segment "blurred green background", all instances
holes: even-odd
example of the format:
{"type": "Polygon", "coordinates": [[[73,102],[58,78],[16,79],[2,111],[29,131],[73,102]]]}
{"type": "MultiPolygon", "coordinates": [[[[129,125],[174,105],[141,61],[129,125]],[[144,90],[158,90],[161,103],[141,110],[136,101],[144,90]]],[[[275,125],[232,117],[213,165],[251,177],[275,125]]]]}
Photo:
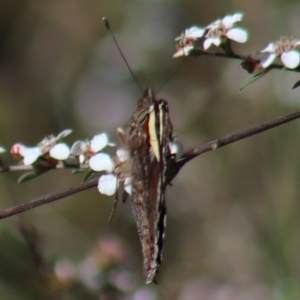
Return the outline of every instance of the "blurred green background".
{"type": "MultiPolygon", "coordinates": [[[[204,155],[185,166],[167,191],[168,220],[163,263],[158,276],[158,285],[145,286],[143,277],[141,248],[129,201],[124,205],[120,203],[112,223],[107,223],[114,199],[102,196],[94,189],[1,221],[0,226],[0,299],[136,299],[225,300],[274,299],[287,300],[300,299],[300,195],[299,120],[204,155]]],[[[16,142],[33,145],[51,132],[56,134],[67,128],[73,128],[73,134],[65,140],[70,143],[78,139],[91,138],[97,133],[105,131],[116,141],[115,129],[126,124],[132,113],[135,103],[141,94],[115,47],[101,20],[104,15],[109,19],[123,52],[136,75],[145,87],[150,85],[157,89],[180,63],[180,59],[172,59],[175,49],[174,39],[187,27],[196,24],[203,26],[230,13],[244,12],[244,19],[241,25],[249,30],[250,40],[247,44],[233,46],[236,51],[245,54],[253,54],[282,35],[299,37],[299,1],[250,1],[136,0],[128,1],[66,0],[2,1],[0,14],[0,144],[8,149],[16,142]]],[[[168,100],[173,126],[179,140],[187,147],[217,138],[237,130],[252,126],[299,109],[299,89],[291,90],[292,85],[300,78],[296,73],[274,71],[239,93],[240,86],[249,75],[240,69],[237,61],[208,57],[190,58],[158,95],[168,100]]],[[[82,182],[84,175],[71,175],[68,170],[51,172],[23,185],[15,184],[20,174],[3,174],[0,178],[0,205],[3,209],[82,182]]],[[[7,163],[16,163],[8,154],[2,156],[7,163]]]]}

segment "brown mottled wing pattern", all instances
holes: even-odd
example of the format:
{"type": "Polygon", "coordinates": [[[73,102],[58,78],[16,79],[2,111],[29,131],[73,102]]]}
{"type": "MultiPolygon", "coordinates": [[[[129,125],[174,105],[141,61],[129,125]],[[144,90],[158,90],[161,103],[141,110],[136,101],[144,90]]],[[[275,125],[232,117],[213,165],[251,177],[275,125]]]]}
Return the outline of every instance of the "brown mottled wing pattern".
{"type": "Polygon", "coordinates": [[[155,276],[158,270],[161,260],[166,219],[165,195],[166,181],[166,162],[167,158],[170,154],[169,149],[169,143],[172,138],[172,126],[169,117],[167,101],[161,100],[155,100],[152,91],[149,87],[145,93],[143,98],[139,100],[132,118],[129,122],[127,129],[127,133],[128,145],[131,153],[132,167],[132,190],[131,199],[133,214],[136,222],[141,243],[144,260],[144,271],[146,279],[146,283],[150,283],[155,280],[155,276]]]}

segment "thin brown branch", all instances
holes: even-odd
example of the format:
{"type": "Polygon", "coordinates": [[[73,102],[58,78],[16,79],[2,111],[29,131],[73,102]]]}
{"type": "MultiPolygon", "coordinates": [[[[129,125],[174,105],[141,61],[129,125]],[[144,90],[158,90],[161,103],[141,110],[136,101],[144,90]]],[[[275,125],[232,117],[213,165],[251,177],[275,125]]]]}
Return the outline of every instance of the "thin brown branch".
{"type": "Polygon", "coordinates": [[[270,121],[265,122],[261,124],[247,129],[241,130],[210,142],[191,147],[185,151],[184,156],[189,155],[195,155],[195,154],[199,155],[207,151],[214,150],[209,148],[206,146],[213,144],[217,144],[219,148],[251,136],[287,123],[296,119],[300,117],[300,110],[297,111],[290,114],[279,117],[270,121]]]}
{"type": "MultiPolygon", "coordinates": [[[[261,58],[254,57],[247,55],[243,55],[234,53],[212,52],[200,49],[193,49],[191,52],[191,56],[193,56],[197,57],[202,55],[209,56],[225,58],[235,59],[243,61],[256,61],[259,63],[261,60],[261,58]]],[[[276,69],[294,72],[300,72],[300,65],[296,68],[292,69],[286,68],[284,65],[280,64],[276,64],[274,63],[269,66],[268,65],[267,69],[276,69]]]]}
{"type": "Polygon", "coordinates": [[[91,188],[97,186],[98,182],[98,178],[94,179],[84,183],[79,184],[70,188],[68,188],[59,192],[54,193],[43,196],[42,196],[27,203],[15,206],[4,210],[0,212],[0,219],[1,219],[17,214],[21,213],[30,209],[58,200],[69,196],[77,193],[91,188]]]}
{"type": "Polygon", "coordinates": [[[300,118],[300,110],[299,110],[290,114],[279,117],[270,121],[265,122],[261,124],[247,129],[241,130],[231,134],[225,136],[218,139],[213,140],[203,144],[196,145],[185,150],[183,156],[174,164],[169,168],[167,176],[168,182],[171,182],[178,173],[183,166],[188,162],[199,155],[209,151],[214,150],[249,137],[251,136],[268,130],[284,124],[294,120],[300,118]]]}
{"type": "MultiPolygon", "coordinates": [[[[214,140],[188,148],[180,159],[172,164],[169,168],[167,175],[168,182],[171,182],[185,164],[194,158],[204,153],[230,144],[276,127],[294,120],[300,118],[300,110],[292,113],[244,130],[241,130],[236,132],[214,140]]],[[[93,180],[83,183],[77,185],[59,192],[46,195],[33,200],[27,203],[15,206],[4,210],[0,212],[0,219],[8,217],[25,211],[63,198],[91,188],[97,186],[98,178],[93,179],[93,180]]]]}

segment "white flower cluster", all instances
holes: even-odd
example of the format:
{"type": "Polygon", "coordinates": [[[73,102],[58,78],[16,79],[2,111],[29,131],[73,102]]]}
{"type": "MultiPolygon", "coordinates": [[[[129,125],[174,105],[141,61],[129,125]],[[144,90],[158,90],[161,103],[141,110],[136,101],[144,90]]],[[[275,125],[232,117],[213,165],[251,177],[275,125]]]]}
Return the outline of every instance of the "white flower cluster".
{"type": "MultiPolygon", "coordinates": [[[[243,14],[241,13],[234,13],[236,14],[226,16],[222,19],[219,19],[213,22],[204,28],[197,26],[193,26],[185,30],[180,36],[175,39],[178,43],[176,46],[177,51],[173,56],[174,58],[182,56],[187,56],[198,44],[201,38],[203,41],[203,49],[206,50],[213,45],[222,47],[225,52],[230,53],[231,49],[226,48],[226,43],[230,40],[240,43],[245,43],[248,39],[248,31],[242,28],[236,27],[237,23],[242,20],[243,14]]],[[[300,65],[300,40],[295,39],[288,37],[281,37],[279,40],[269,43],[270,44],[258,53],[268,53],[260,62],[258,61],[257,66],[262,70],[270,66],[278,56],[286,68],[294,69],[300,65]]]]}
{"type": "Polygon", "coordinates": [[[189,55],[190,51],[194,49],[196,43],[200,38],[204,38],[203,48],[206,50],[213,45],[219,46],[225,42],[229,39],[241,43],[245,43],[248,38],[248,32],[242,28],[236,27],[236,24],[242,20],[243,14],[239,13],[234,14],[226,16],[222,19],[218,19],[209,25],[204,28],[196,26],[186,29],[184,33],[180,36],[175,39],[176,42],[178,40],[177,51],[172,57],[177,57],[185,55],[189,55]]]}
{"type": "MultiPolygon", "coordinates": [[[[56,136],[52,135],[46,137],[34,147],[29,147],[19,143],[14,144],[11,149],[11,154],[18,159],[21,158],[20,163],[25,166],[33,166],[36,168],[45,169],[56,166],[59,161],[65,161],[68,159],[78,159],[78,164],[80,169],[89,169],[95,172],[106,172],[99,179],[98,189],[100,193],[108,195],[113,195],[116,191],[120,182],[123,182],[125,191],[129,194],[131,193],[131,178],[122,169],[122,165],[128,161],[129,155],[125,149],[118,149],[116,157],[112,157],[108,154],[101,151],[107,146],[115,146],[115,144],[109,141],[108,135],[105,133],[101,133],[93,137],[91,141],[85,140],[86,141],[79,140],[74,143],[70,149],[68,145],[60,141],[70,134],[73,130],[66,129],[56,136]]],[[[0,153],[6,152],[4,148],[0,147],[0,153]]]]}
{"type": "Polygon", "coordinates": [[[294,69],[299,65],[300,61],[300,54],[299,50],[300,46],[300,40],[298,40],[286,37],[280,37],[282,38],[273,43],[270,43],[267,47],[260,51],[260,53],[266,53],[270,54],[264,57],[260,63],[263,68],[266,68],[271,65],[276,58],[279,57],[286,68],[294,69]]]}
{"type": "MultiPolygon", "coordinates": [[[[43,170],[56,166],[60,161],[64,161],[64,166],[74,168],[74,164],[69,162],[76,160],[76,165],[79,170],[89,170],[91,174],[94,172],[106,172],[99,177],[98,184],[98,189],[100,193],[110,196],[116,193],[121,182],[125,190],[130,196],[131,192],[131,162],[130,155],[127,149],[121,148],[117,149],[114,157],[102,151],[108,146],[115,146],[115,144],[109,141],[109,136],[105,133],[96,134],[91,140],[79,140],[75,141],[71,148],[66,144],[60,141],[73,131],[66,129],[56,136],[52,135],[46,137],[34,147],[28,147],[20,143],[13,145],[11,149],[11,154],[17,158],[21,158],[20,163],[25,166],[31,165],[35,168],[43,170]]],[[[183,150],[181,145],[176,142],[169,142],[170,152],[173,156],[176,161],[182,156],[183,150]]],[[[0,153],[6,152],[4,148],[0,147],[0,153]]]]}
{"type": "Polygon", "coordinates": [[[101,133],[101,134],[94,136],[91,141],[76,141],[73,145],[71,149],[71,154],[79,158],[79,162],[82,164],[88,162],[89,167],[92,171],[99,172],[104,171],[107,173],[100,176],[98,183],[98,189],[100,193],[111,196],[111,195],[115,194],[119,185],[119,182],[123,182],[125,191],[129,194],[131,194],[131,177],[123,174],[123,170],[119,170],[122,165],[127,163],[129,159],[129,154],[126,150],[122,148],[118,149],[116,153],[116,157],[111,157],[109,154],[101,152],[106,146],[114,146],[116,145],[110,142],[106,133],[101,133]]]}
{"type": "Polygon", "coordinates": [[[73,130],[67,129],[62,132],[56,137],[52,135],[46,137],[34,147],[28,147],[20,143],[13,145],[10,152],[13,156],[17,157],[21,157],[24,159],[20,162],[25,165],[41,164],[45,163],[45,166],[55,165],[59,161],[64,160],[68,158],[70,154],[70,149],[65,143],[61,143],[60,140],[69,135],[73,130]],[[41,157],[44,161],[42,163],[41,157]]]}
{"type": "MultiPolygon", "coordinates": [[[[112,147],[116,145],[115,144],[109,141],[108,135],[105,133],[101,133],[99,134],[94,136],[91,141],[85,140],[86,141],[79,140],[74,143],[71,148],[71,154],[77,157],[78,157],[80,163],[84,163],[87,161],[97,153],[104,149],[107,145],[112,147]]],[[[101,169],[99,170],[94,170],[97,171],[102,171],[101,169]]]]}

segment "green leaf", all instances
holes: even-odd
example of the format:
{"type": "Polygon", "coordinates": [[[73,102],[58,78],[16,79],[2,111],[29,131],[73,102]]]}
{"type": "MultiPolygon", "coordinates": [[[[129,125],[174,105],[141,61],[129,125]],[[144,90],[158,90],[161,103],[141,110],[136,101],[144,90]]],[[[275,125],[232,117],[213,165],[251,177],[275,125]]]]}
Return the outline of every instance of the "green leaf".
{"type": "Polygon", "coordinates": [[[246,87],[259,79],[265,75],[271,70],[269,69],[265,69],[264,71],[254,75],[246,79],[243,83],[239,91],[240,92],[246,87]]]}
{"type": "Polygon", "coordinates": [[[44,173],[48,172],[48,170],[45,170],[41,171],[34,171],[23,174],[18,180],[18,184],[20,184],[35,178],[39,176],[44,174],[44,173]]]}
{"type": "Polygon", "coordinates": [[[90,170],[84,179],[84,182],[88,181],[94,174],[95,172],[91,170],[90,170]]]}
{"type": "Polygon", "coordinates": [[[300,80],[299,80],[293,85],[292,89],[295,89],[300,86],[300,80]]]}

